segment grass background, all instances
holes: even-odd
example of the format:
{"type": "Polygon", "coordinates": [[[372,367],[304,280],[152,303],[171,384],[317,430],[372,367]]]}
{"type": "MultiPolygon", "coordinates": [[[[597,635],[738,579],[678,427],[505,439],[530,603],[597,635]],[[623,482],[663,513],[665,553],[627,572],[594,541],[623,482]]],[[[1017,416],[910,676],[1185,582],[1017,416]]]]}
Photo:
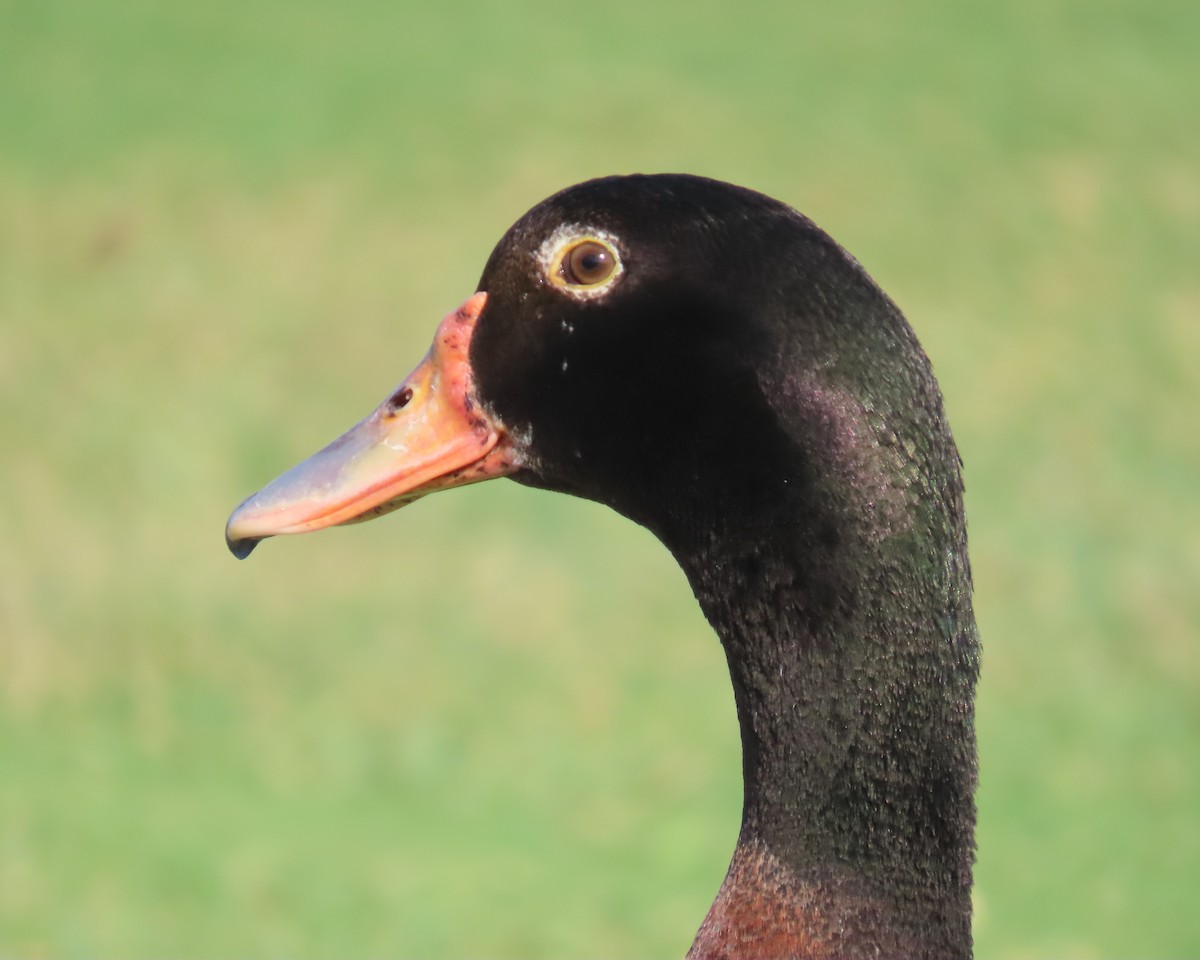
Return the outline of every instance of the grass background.
{"type": "Polygon", "coordinates": [[[470,292],[493,242],[526,207],[567,183],[614,171],[688,170],[751,185],[802,208],[849,247],[905,309],[935,362],[965,459],[985,672],[978,703],[982,759],[976,933],[980,958],[1200,956],[1200,496],[1200,7],[1187,0],[1017,0],[1004,4],[870,2],[567,6],[251,0],[166,5],[146,0],[3,0],[0,24],[0,955],[18,957],[640,957],[682,955],[724,872],[741,804],[736,725],[722,654],[667,554],[646,534],[597,507],[497,482],[432,498],[378,524],[266,545],[245,565],[233,562],[220,540],[226,514],[241,498],[372,408],[423,353],[436,321],[470,292]]]}

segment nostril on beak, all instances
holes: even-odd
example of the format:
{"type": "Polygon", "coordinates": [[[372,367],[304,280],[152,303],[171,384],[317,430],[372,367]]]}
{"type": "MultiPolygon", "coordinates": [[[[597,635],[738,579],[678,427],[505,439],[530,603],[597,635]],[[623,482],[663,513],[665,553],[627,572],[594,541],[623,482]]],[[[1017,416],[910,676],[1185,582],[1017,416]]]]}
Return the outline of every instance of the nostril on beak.
{"type": "Polygon", "coordinates": [[[393,412],[403,409],[411,400],[413,396],[413,390],[409,387],[405,386],[398,389],[394,395],[388,401],[390,407],[393,412]]]}

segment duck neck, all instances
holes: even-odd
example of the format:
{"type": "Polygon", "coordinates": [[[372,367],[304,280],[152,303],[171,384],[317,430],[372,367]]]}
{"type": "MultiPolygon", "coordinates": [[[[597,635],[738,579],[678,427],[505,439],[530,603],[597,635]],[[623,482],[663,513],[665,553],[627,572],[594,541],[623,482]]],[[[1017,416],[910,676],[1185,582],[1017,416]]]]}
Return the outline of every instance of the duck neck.
{"type": "Polygon", "coordinates": [[[962,523],[892,538],[863,536],[810,510],[791,513],[808,518],[799,523],[774,517],[764,524],[739,522],[737,536],[714,536],[707,549],[694,550],[685,566],[702,608],[720,637],[728,659],[742,735],[745,796],[739,843],[724,885],[690,956],[757,956],[776,952],[781,931],[804,931],[810,947],[796,940],[787,949],[797,956],[901,955],[917,957],[963,957],[971,954],[970,899],[976,769],[972,707],[977,657],[962,523]],[[728,952],[731,942],[752,945],[742,954],[728,952]]]}

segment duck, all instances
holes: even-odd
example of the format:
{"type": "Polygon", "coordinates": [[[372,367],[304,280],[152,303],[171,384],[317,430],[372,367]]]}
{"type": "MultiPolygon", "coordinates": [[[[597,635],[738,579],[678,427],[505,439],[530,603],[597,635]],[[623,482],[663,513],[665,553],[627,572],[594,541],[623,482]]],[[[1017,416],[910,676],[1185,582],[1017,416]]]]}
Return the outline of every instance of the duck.
{"type": "Polygon", "coordinates": [[[930,362],[901,311],[848,252],[812,221],[783,202],[730,183],[684,174],[606,176],[570,187],[535,205],[504,234],[487,261],[475,293],[441,321],[427,356],[373,412],[342,436],[244,501],[227,520],[226,543],[242,559],[263,539],[379,517],[432,492],[498,477],[599,502],[652,531],[679,563],[727,658],[741,736],[744,793],[740,830],[726,875],[686,957],[690,960],[773,958],[963,958],[972,956],[971,903],[978,774],[973,705],[981,655],[972,604],[961,463],[930,362]]]}

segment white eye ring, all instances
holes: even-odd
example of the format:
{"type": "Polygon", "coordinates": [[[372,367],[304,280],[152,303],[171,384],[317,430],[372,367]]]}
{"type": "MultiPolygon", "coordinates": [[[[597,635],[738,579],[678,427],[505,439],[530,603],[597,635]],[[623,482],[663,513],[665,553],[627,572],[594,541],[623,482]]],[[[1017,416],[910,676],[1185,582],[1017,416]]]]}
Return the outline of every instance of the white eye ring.
{"type": "Polygon", "coordinates": [[[621,251],[615,237],[607,231],[595,229],[585,226],[572,224],[559,227],[543,243],[536,256],[542,279],[564,294],[579,300],[591,300],[604,296],[624,273],[621,251]],[[597,252],[611,256],[611,270],[599,281],[592,283],[573,280],[566,262],[571,253],[584,244],[593,244],[603,249],[597,252]]]}

